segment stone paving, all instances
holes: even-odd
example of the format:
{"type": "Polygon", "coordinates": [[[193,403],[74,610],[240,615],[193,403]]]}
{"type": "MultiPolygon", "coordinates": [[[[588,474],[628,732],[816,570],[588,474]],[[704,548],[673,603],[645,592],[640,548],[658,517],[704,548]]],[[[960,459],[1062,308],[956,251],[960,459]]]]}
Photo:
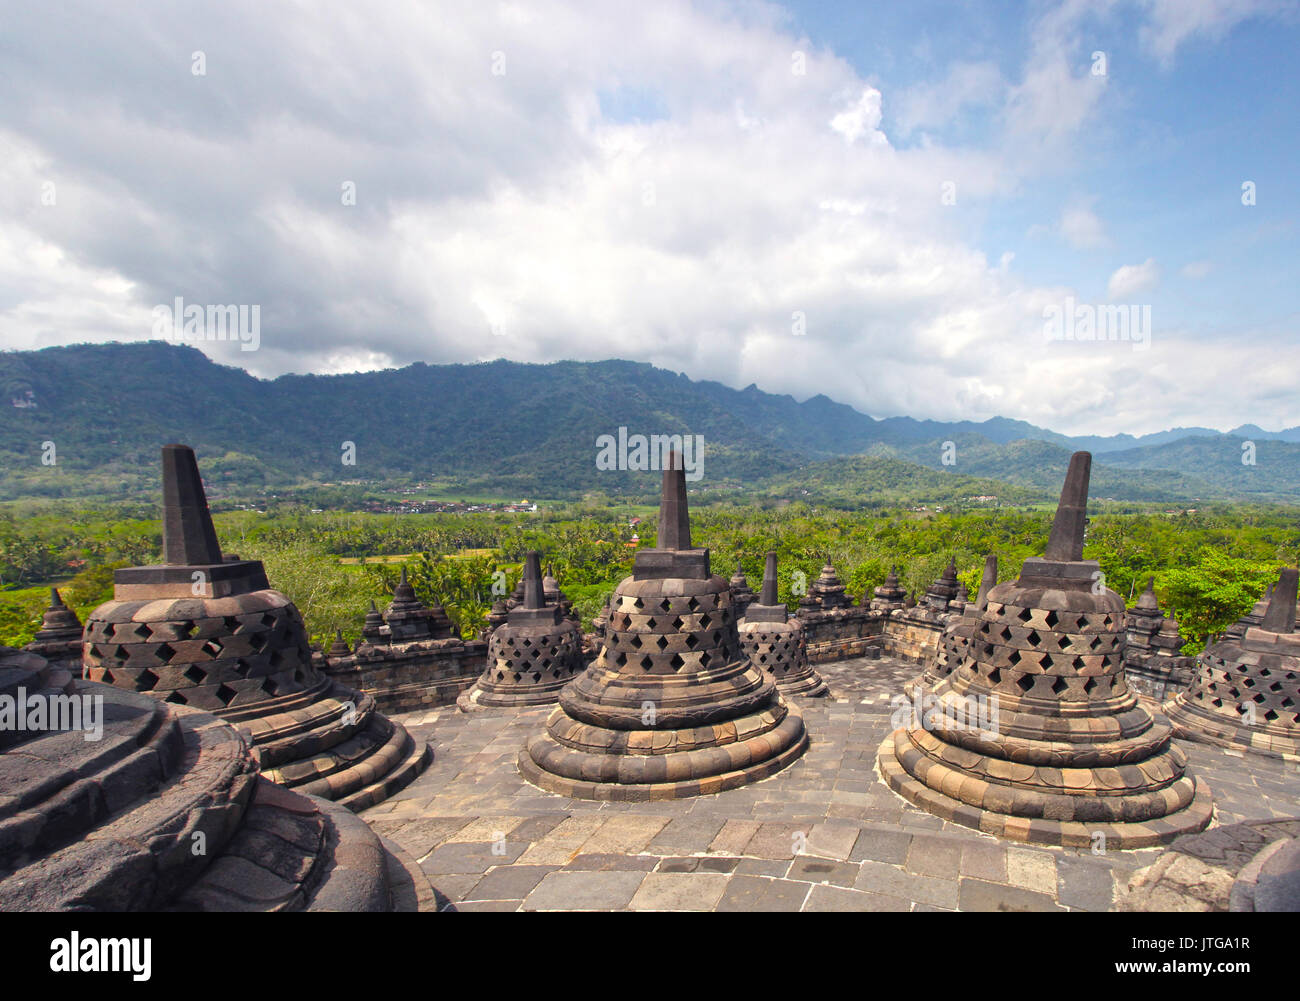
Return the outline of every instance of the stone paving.
{"type": "MultiPolygon", "coordinates": [[[[920,668],[897,661],[854,659],[818,667],[833,693],[830,698],[798,700],[813,742],[801,760],[768,780],[719,794],[663,803],[607,803],[573,800],[543,792],[521,779],[515,761],[526,738],[541,728],[550,708],[460,713],[454,706],[393,717],[436,750],[433,766],[402,792],[361,815],[378,833],[399,843],[430,876],[443,910],[674,910],[757,911],[1109,910],[1134,870],[1154,863],[1160,850],[1092,852],[1004,842],[916,810],[887,788],[875,773],[876,750],[890,729],[891,702],[920,668]]],[[[1215,825],[1300,815],[1300,762],[1257,757],[1186,742],[1192,770],[1210,784],[1216,805],[1215,825]]]]}

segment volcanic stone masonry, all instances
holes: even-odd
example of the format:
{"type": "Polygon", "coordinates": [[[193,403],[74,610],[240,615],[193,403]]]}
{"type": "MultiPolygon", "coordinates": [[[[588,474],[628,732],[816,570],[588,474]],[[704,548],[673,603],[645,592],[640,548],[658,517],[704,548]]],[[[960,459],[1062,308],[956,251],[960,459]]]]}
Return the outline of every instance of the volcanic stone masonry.
{"type": "Polygon", "coordinates": [[[0,864],[0,911],[343,911],[436,910],[435,896],[419,866],[395,845],[380,840],[363,821],[341,805],[279,787],[258,776],[258,761],[239,730],[211,715],[120,688],[75,679],[72,672],[33,653],[0,646],[0,696],[9,704],[44,708],[49,721],[63,700],[58,726],[5,727],[0,734],[0,864]],[[85,739],[90,720],[83,713],[98,701],[102,733],[96,741],[85,739]]]}
{"type": "Polygon", "coordinates": [[[613,599],[611,617],[599,655],[586,671],[564,688],[543,732],[528,740],[518,759],[525,779],[549,791],[576,798],[599,800],[662,800],[712,793],[762,779],[793,763],[809,745],[801,714],[784,700],[773,682],[741,653],[729,581],[711,573],[709,551],[692,547],[684,470],[679,453],[672,452],[664,470],[657,547],[636,552],[633,575],[620,583],[613,599]]]}
{"type": "Polygon", "coordinates": [[[736,572],[729,581],[737,614],[743,617],[747,608],[755,601],[756,597],[745,576],[738,561],[736,572]]]}
{"type": "Polygon", "coordinates": [[[51,588],[51,604],[44,613],[40,629],[23,649],[38,654],[58,666],[65,667],[79,677],[81,672],[83,626],[73,610],[64,603],[57,588],[51,588]]]}
{"type": "Polygon", "coordinates": [[[790,617],[784,603],[779,602],[777,583],[777,553],[768,551],[761,597],[749,605],[738,630],[742,653],[769,675],[783,694],[819,697],[829,693],[826,683],[809,664],[802,625],[797,618],[790,617]]]}
{"type": "Polygon", "coordinates": [[[975,602],[965,604],[960,615],[951,617],[940,637],[934,654],[926,659],[926,667],[921,676],[905,686],[905,693],[909,699],[913,698],[913,688],[919,685],[923,691],[931,689],[954,672],[967,657],[971,638],[974,632],[978,614],[985,606],[988,592],[997,582],[997,557],[991,554],[986,559],[980,586],[975,602]]]}
{"type": "Polygon", "coordinates": [[[1228,637],[1207,647],[1198,658],[1196,677],[1187,691],[1176,695],[1163,706],[1179,737],[1267,755],[1295,755],[1300,752],[1300,633],[1296,632],[1297,569],[1285,568],[1275,586],[1260,624],[1248,626],[1240,637],[1228,637]]]}
{"type": "Polygon", "coordinates": [[[451,704],[472,685],[481,672],[488,645],[483,640],[463,640],[453,632],[451,622],[440,605],[428,607],[418,599],[403,567],[390,604],[383,614],[372,604],[366,615],[361,640],[351,652],[338,644],[318,659],[321,670],[341,684],[365,693],[382,711],[403,712],[451,704]]]}
{"type": "Polygon", "coordinates": [[[909,595],[901,610],[891,612],[884,628],[885,650],[889,655],[923,665],[930,664],[938,657],[941,638],[946,628],[964,612],[966,603],[958,601],[960,590],[956,575],[955,558],[950,557],[950,562],[927,591],[921,602],[917,602],[909,595]]]}
{"type": "Polygon", "coordinates": [[[485,669],[474,685],[457,699],[457,705],[463,712],[486,707],[517,707],[543,705],[555,702],[561,689],[586,667],[582,652],[582,634],[577,624],[565,616],[559,601],[547,602],[540,570],[540,554],[534,550],[526,554],[523,601],[509,612],[507,622],[491,633],[485,669]]]}
{"type": "Polygon", "coordinates": [[[1193,675],[1195,658],[1181,655],[1182,640],[1177,621],[1171,616],[1166,618],[1161,611],[1154,590],[1154,578],[1149,578],[1148,585],[1133,609],[1128,610],[1125,652],[1125,672],[1130,686],[1136,689],[1140,696],[1154,701],[1153,708],[1187,687],[1193,675]]]}
{"type": "Polygon", "coordinates": [[[1008,839],[1074,847],[1095,845],[1100,834],[1107,849],[1148,847],[1206,827],[1212,815],[1209,787],[1187,773],[1185,753],[1172,743],[1172,729],[1141,706],[1123,673],[1125,603],[1113,590],[1093,591],[1098,562],[1082,560],[1091,455],[1080,451],[1072,457],[1044,558],[1027,559],[1018,579],[992,587],[978,616],[968,659],[935,690],[941,711],[934,713],[933,732],[917,726],[895,730],[880,747],[878,761],[884,782],[912,803],[944,819],[1008,839]]]}
{"type": "Polygon", "coordinates": [[[270,588],[261,562],[221,555],[193,451],[182,444],[162,448],[163,488],[163,564],[115,570],[114,599],[95,609],[87,620],[84,639],[85,677],[213,713],[249,733],[265,774],[274,781],[360,810],[403,788],[427,766],[431,751],[377,711],[372,697],[339,686],[315,667],[300,613],[285,595],[270,588]]]}

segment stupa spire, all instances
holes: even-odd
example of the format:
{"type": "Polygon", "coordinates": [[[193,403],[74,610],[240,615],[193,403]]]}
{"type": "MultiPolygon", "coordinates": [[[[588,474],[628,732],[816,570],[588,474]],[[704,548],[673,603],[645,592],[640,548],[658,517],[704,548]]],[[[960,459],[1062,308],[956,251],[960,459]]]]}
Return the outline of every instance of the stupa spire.
{"type": "Polygon", "coordinates": [[[657,548],[669,550],[688,550],[692,548],[685,475],[681,455],[675,450],[670,450],[664,467],[659,515],[657,548]]]}
{"type": "Polygon", "coordinates": [[[524,594],[521,606],[526,609],[539,609],[543,607],[545,602],[540,567],[540,555],[538,551],[532,550],[526,553],[523,581],[524,585],[524,594]]]}
{"type": "Polygon", "coordinates": [[[777,553],[773,550],[766,554],[765,568],[760,600],[760,604],[766,606],[774,606],[778,604],[777,567],[777,553]]]}
{"type": "Polygon", "coordinates": [[[179,444],[169,444],[162,447],[163,523],[163,563],[171,565],[186,566],[220,564],[222,556],[209,510],[194,451],[190,447],[179,444]]]}
{"type": "Polygon", "coordinates": [[[1083,450],[1072,454],[1067,474],[1060,496],[1059,502],[1044,558],[1049,561],[1072,562],[1081,561],[1083,548],[1092,454],[1083,450]]]}
{"type": "Polygon", "coordinates": [[[1275,633],[1290,634],[1295,630],[1296,624],[1297,583],[1300,576],[1300,571],[1294,568],[1284,568],[1269,600],[1269,604],[1260,628],[1275,633]]]}

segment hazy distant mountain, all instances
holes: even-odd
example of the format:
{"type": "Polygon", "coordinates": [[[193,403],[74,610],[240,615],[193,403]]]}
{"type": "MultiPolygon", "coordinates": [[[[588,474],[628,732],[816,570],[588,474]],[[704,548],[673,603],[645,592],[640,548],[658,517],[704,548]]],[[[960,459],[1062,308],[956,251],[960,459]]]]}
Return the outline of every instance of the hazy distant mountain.
{"type": "Polygon", "coordinates": [[[1086,448],[1097,454],[1093,494],[1131,500],[1288,499],[1300,493],[1300,427],[1269,433],[1248,425],[1226,434],[1203,428],[1175,429],[1144,436],[1070,437],[1007,418],[950,423],[901,417],[874,419],[820,395],[802,403],[750,386],[740,390],[628,361],[531,365],[503,361],[466,365],[428,366],[334,376],[292,375],[262,381],[237,368],[217,365],[194,348],[144,342],[74,346],[0,354],[0,489],[4,496],[97,494],[154,489],[158,445],[178,440],[195,446],[209,482],[230,491],[293,482],[419,478],[487,494],[561,496],[593,491],[645,493],[645,473],[608,473],[595,468],[596,437],[616,433],[702,433],[707,444],[703,493],[837,497],[841,500],[953,499],[976,494],[1000,494],[1019,500],[1054,496],[1071,450],[1086,448]],[[1243,437],[1255,442],[1255,465],[1241,464],[1243,437]],[[42,465],[43,442],[54,441],[57,463],[42,465]],[[356,466],[342,464],[344,442],[355,443],[356,466]],[[943,444],[954,444],[956,464],[944,463],[943,444]]]}

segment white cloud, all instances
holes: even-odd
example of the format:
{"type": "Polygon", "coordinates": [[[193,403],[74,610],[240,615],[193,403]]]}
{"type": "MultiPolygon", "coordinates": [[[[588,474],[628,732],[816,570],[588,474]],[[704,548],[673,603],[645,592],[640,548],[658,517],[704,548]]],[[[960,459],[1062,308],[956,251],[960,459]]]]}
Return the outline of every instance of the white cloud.
{"type": "Polygon", "coordinates": [[[1087,204],[1074,204],[1063,210],[1058,226],[1059,235],[1073,248],[1082,250],[1102,248],[1110,244],[1103,222],[1087,204]]]}
{"type": "Polygon", "coordinates": [[[1108,296],[1113,301],[1126,299],[1155,287],[1158,282],[1160,273],[1157,263],[1153,258],[1149,258],[1141,264],[1120,266],[1111,276],[1108,283],[1108,296]]]}
{"type": "Polygon", "coordinates": [[[831,120],[830,125],[832,129],[840,134],[851,144],[866,135],[871,145],[888,145],[888,140],[879,129],[882,113],[880,92],[874,88],[866,88],[856,103],[837,114],[831,120]]]}
{"type": "MultiPolygon", "coordinates": [[[[261,351],[204,345],[215,357],[265,375],[485,359],[630,358],[729,383],[804,397],[821,391],[870,413],[982,419],[999,413],[1065,429],[1126,430],[1131,409],[1186,399],[1183,375],[1158,402],[1142,372],[1155,358],[1182,368],[1188,356],[1156,343],[1146,355],[1042,342],[1042,309],[1070,291],[1032,287],[1017,275],[1007,254],[991,262],[953,221],[1059,166],[1106,93],[1071,57],[1085,10],[1069,3],[1037,26],[1022,72],[1009,84],[978,62],[946,76],[992,87],[997,132],[980,148],[896,147],[882,126],[883,84],[791,31],[780,8],[755,5],[723,11],[678,2],[579,9],[560,3],[432,9],[411,1],[311,18],[236,0],[216,14],[181,15],[159,1],[52,26],[41,11],[18,9],[7,26],[10,97],[0,111],[0,346],[149,337],[151,305],[182,295],[187,302],[260,304],[261,351]],[[58,180],[58,208],[38,206],[39,182],[58,180]],[[956,178],[959,212],[940,203],[941,185],[956,178]],[[205,49],[209,75],[191,76],[189,54],[205,49]],[[357,204],[341,204],[342,182],[356,182],[357,204]],[[794,50],[806,52],[807,74],[790,72],[794,50]],[[807,335],[791,333],[792,313],[806,315],[807,335]],[[505,75],[492,75],[492,52],[504,53],[505,75]],[[601,101],[620,93],[618,117],[601,101]]],[[[1105,246],[1105,227],[1087,204],[1067,207],[1058,229],[1074,246],[1105,246]]],[[[911,93],[907,120],[917,129],[951,121],[953,103],[921,89],[911,93]]]]}
{"type": "Polygon", "coordinates": [[[1206,260],[1188,262],[1180,270],[1180,274],[1184,277],[1194,279],[1200,279],[1209,275],[1213,269],[1213,262],[1206,260]]]}
{"type": "MultiPolygon", "coordinates": [[[[1145,48],[1165,65],[1172,63],[1177,48],[1199,35],[1216,41],[1242,21],[1261,15],[1274,15],[1288,10],[1287,5],[1277,0],[1145,0],[1149,21],[1139,30],[1139,36],[1145,48]]],[[[1289,12],[1294,15],[1294,6],[1289,12]]]]}

